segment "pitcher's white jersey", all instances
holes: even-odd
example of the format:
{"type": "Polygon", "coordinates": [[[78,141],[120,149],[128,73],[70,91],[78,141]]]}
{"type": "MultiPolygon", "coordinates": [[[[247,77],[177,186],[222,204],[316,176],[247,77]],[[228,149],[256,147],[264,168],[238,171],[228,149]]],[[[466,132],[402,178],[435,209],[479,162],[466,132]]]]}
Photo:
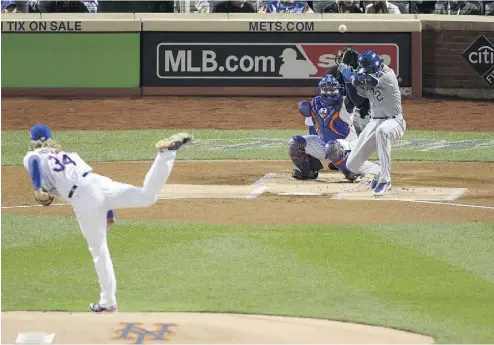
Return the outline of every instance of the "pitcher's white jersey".
{"type": "Polygon", "coordinates": [[[36,149],[27,153],[22,161],[24,166],[29,172],[29,157],[36,156],[39,158],[42,175],[41,185],[53,194],[66,201],[70,202],[68,195],[73,186],[77,185],[83,174],[93,170],[77,153],[61,151],[48,147],[36,149]]]}
{"type": "Polygon", "coordinates": [[[401,95],[396,75],[394,71],[386,65],[383,65],[382,71],[370,75],[379,82],[374,86],[368,85],[358,86],[356,89],[361,96],[370,99],[370,116],[373,118],[385,118],[392,117],[401,118],[402,116],[401,95]]]}

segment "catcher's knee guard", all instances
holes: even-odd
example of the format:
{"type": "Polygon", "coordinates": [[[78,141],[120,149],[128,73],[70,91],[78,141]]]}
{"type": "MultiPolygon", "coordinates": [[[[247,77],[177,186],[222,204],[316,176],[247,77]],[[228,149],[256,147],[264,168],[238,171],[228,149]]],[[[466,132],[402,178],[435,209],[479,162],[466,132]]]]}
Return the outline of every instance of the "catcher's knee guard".
{"type": "Polygon", "coordinates": [[[354,182],[358,181],[362,178],[362,174],[356,174],[347,168],[346,163],[347,158],[350,151],[345,150],[341,143],[336,140],[331,140],[326,144],[325,149],[325,158],[330,160],[333,164],[335,166],[340,170],[349,181],[354,182]]]}
{"type": "Polygon", "coordinates": [[[323,169],[321,162],[317,159],[309,155],[305,152],[306,142],[305,138],[301,136],[294,136],[289,140],[287,150],[293,163],[297,167],[294,171],[293,177],[299,179],[316,179],[318,176],[318,171],[323,169]]]}

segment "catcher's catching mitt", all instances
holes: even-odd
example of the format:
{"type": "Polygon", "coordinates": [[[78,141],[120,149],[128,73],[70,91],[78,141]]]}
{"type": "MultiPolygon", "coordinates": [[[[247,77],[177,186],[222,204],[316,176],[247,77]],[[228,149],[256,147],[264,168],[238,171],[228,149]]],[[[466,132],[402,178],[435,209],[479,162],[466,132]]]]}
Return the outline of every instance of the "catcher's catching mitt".
{"type": "Polygon", "coordinates": [[[48,206],[53,202],[54,198],[54,197],[49,191],[44,188],[40,188],[36,190],[34,194],[36,201],[40,204],[44,206],[48,206]]]}

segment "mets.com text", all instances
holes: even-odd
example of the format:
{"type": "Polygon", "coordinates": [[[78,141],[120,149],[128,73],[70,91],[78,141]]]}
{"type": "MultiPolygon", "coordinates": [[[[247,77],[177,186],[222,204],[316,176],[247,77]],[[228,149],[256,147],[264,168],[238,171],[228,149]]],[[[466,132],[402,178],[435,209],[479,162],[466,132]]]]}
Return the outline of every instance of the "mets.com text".
{"type": "Polygon", "coordinates": [[[263,32],[266,31],[268,32],[273,31],[303,32],[314,31],[314,22],[309,22],[295,21],[297,22],[290,21],[286,22],[276,21],[258,21],[254,22],[249,22],[249,31],[263,32]]]}

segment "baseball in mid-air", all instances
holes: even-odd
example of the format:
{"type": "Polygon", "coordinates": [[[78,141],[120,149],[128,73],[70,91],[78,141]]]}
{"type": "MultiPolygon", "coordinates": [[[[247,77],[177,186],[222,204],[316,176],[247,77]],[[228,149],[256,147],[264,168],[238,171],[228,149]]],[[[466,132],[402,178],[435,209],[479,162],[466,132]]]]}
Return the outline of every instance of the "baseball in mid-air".
{"type": "Polygon", "coordinates": [[[347,28],[346,25],[343,24],[339,26],[339,30],[341,34],[342,33],[346,32],[347,28]]]}

